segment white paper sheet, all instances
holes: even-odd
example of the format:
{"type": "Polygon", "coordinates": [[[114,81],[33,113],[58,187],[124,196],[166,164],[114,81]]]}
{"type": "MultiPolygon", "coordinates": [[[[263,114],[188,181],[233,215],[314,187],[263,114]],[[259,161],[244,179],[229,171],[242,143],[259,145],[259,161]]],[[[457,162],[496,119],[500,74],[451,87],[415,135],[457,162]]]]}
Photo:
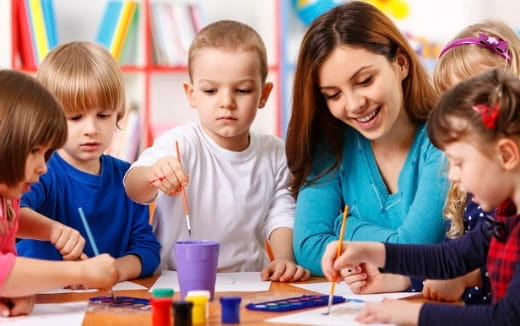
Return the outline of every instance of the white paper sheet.
{"type": "Polygon", "coordinates": [[[0,317],[0,325],[27,326],[32,326],[36,325],[41,326],[48,326],[65,325],[69,326],[82,325],[82,324],[87,306],[87,302],[69,302],[71,303],[49,304],[36,304],[31,314],[27,316],[12,317],[6,318],[0,317]]]}
{"type": "MultiPolygon", "coordinates": [[[[130,290],[140,290],[147,289],[147,288],[139,284],[128,281],[118,282],[113,288],[113,291],[130,290]]],[[[95,292],[99,290],[95,289],[85,289],[75,290],[60,288],[56,289],[54,289],[43,292],[40,292],[40,294],[48,294],[67,293],[71,293],[75,292],[79,293],[88,292],[95,292]]]]}
{"type": "MultiPolygon", "coordinates": [[[[270,287],[271,282],[261,280],[259,272],[238,272],[236,273],[217,273],[215,292],[251,292],[268,291],[270,287]]],[[[178,280],[176,271],[164,270],[150,289],[150,293],[154,288],[173,288],[177,293],[179,290],[178,280]]]]}
{"type": "MultiPolygon", "coordinates": [[[[309,325],[332,326],[364,325],[357,322],[354,319],[359,313],[364,304],[360,303],[348,302],[348,303],[333,305],[331,309],[331,313],[327,315],[322,314],[328,310],[326,306],[285,315],[284,316],[276,317],[265,320],[267,322],[277,323],[296,324],[309,325]]],[[[382,325],[380,324],[369,324],[372,326],[382,325]]]]}
{"type": "MultiPolygon", "coordinates": [[[[417,292],[399,292],[391,293],[369,294],[354,294],[350,289],[345,283],[339,283],[335,285],[335,290],[334,294],[345,297],[350,299],[354,299],[366,301],[371,302],[381,302],[384,298],[395,299],[399,299],[414,296],[418,294],[417,292]]],[[[295,283],[291,283],[291,285],[312,291],[328,295],[330,292],[330,282],[322,282],[320,283],[307,283],[303,284],[295,283]]]]}

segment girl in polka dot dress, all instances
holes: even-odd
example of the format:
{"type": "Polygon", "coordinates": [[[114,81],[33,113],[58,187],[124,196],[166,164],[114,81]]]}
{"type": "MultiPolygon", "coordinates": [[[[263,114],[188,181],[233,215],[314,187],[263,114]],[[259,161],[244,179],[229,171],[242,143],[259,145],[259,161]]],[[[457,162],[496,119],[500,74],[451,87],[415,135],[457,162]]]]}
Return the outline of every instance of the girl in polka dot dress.
{"type": "MultiPolygon", "coordinates": [[[[520,75],[520,40],[512,29],[504,23],[493,21],[487,21],[482,23],[469,26],[459,33],[441,52],[439,61],[435,69],[433,78],[436,89],[442,93],[463,80],[468,79],[492,68],[500,67],[518,76],[520,75]]],[[[490,288],[487,272],[484,268],[472,272],[464,276],[451,280],[428,280],[424,282],[423,295],[432,299],[450,301],[462,299],[467,304],[491,303],[490,288]]],[[[489,217],[494,212],[485,212],[475,203],[471,199],[471,194],[461,193],[456,185],[452,185],[448,196],[445,214],[450,221],[450,228],[447,234],[449,239],[458,238],[463,234],[474,229],[489,217]]]]}

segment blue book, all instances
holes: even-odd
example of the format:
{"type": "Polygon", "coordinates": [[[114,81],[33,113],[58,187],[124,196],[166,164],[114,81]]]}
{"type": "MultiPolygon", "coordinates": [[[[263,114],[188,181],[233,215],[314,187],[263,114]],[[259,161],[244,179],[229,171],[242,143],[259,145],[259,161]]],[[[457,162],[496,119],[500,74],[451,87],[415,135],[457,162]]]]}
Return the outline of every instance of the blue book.
{"type": "Polygon", "coordinates": [[[116,1],[112,0],[107,2],[107,5],[96,37],[96,41],[102,45],[107,49],[110,50],[111,44],[114,37],[116,28],[123,5],[123,1],[116,1]]]}
{"type": "Polygon", "coordinates": [[[54,47],[58,45],[58,40],[56,24],[56,19],[55,15],[54,4],[53,5],[54,0],[41,0],[41,4],[44,18],[45,26],[47,34],[49,50],[53,49],[54,47]]]}

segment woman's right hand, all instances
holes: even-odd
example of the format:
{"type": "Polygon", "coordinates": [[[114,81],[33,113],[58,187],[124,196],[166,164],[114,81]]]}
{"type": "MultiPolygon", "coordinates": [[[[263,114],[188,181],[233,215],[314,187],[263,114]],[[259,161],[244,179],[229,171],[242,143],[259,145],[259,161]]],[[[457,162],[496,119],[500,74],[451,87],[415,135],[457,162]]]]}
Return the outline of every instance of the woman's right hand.
{"type": "Polygon", "coordinates": [[[108,254],[102,254],[95,257],[78,262],[81,266],[81,279],[77,281],[87,288],[93,288],[104,289],[111,288],[119,279],[119,274],[116,265],[116,260],[108,254]]]}

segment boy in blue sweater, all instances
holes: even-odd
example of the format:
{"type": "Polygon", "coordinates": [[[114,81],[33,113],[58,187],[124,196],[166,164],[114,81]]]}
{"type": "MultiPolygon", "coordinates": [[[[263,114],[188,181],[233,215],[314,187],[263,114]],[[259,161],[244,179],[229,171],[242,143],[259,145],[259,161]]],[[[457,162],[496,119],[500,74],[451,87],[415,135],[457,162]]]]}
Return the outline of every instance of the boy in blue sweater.
{"type": "MultiPolygon", "coordinates": [[[[51,227],[43,215],[76,229],[85,238],[86,232],[77,209],[82,207],[100,253],[108,253],[116,258],[116,264],[121,280],[148,276],[158,267],[160,259],[160,246],[148,221],[149,213],[146,206],[135,203],[126,196],[122,181],[130,164],[103,153],[110,144],[118,123],[125,114],[125,95],[123,79],[118,65],[108,51],[96,44],[85,42],[70,42],[56,48],[43,60],[36,77],[54,94],[64,107],[68,126],[68,137],[65,145],[49,158],[48,172],[22,197],[20,227],[26,234],[48,233],[51,227]]],[[[22,240],[17,245],[19,256],[58,260],[94,256],[91,243],[86,244],[81,255],[62,255],[71,251],[67,244],[52,241],[22,240]]],[[[70,241],[70,247],[78,244],[70,241]]]]}

